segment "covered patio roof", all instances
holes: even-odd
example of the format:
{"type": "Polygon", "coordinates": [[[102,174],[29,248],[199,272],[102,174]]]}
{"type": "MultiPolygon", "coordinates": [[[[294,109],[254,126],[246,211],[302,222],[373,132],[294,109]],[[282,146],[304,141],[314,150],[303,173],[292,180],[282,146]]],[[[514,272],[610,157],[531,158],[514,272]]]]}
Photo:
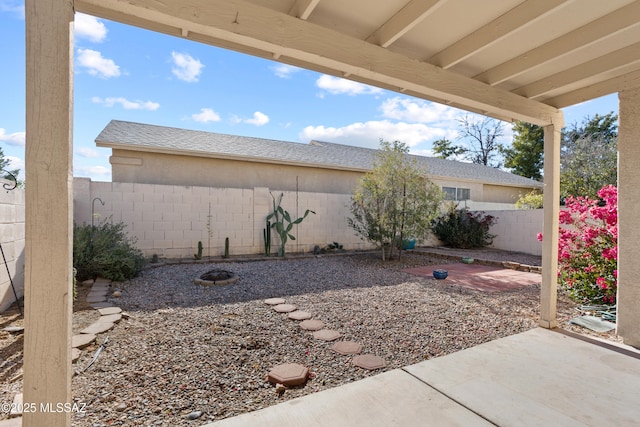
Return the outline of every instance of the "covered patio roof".
{"type": "Polygon", "coordinates": [[[522,120],[541,125],[552,122],[561,108],[640,84],[640,2],[625,0],[492,0],[479,2],[474,0],[388,0],[383,2],[330,0],[198,0],[157,2],[152,0],[75,0],[75,10],[124,23],[293,65],[377,86],[506,120],[522,120]]]}
{"type": "MultiPolygon", "coordinates": [[[[381,1],[355,0],[25,0],[27,55],[26,175],[26,238],[24,400],[31,403],[70,401],[71,365],[70,361],[72,256],[72,181],[73,43],[71,37],[74,12],[84,13],[337,76],[509,121],[522,120],[545,127],[545,213],[540,325],[555,328],[560,132],[564,124],[561,108],[615,92],[620,92],[619,169],[620,264],[619,283],[619,332],[633,345],[640,345],[640,320],[631,307],[640,300],[639,268],[634,261],[640,234],[634,225],[640,204],[640,177],[637,172],[640,149],[640,1],[621,0],[389,0],[381,1]]],[[[25,414],[25,425],[67,425],[70,421],[69,414],[25,414]]]]}

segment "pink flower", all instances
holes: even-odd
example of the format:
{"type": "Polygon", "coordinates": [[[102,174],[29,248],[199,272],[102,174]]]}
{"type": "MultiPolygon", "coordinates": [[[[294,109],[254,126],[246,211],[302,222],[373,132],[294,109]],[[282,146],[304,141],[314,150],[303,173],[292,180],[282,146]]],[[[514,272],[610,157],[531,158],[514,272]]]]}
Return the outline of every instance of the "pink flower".
{"type": "Polygon", "coordinates": [[[541,233],[537,233],[537,240],[541,242],[542,242],[543,238],[543,234],[541,233]]]}
{"type": "Polygon", "coordinates": [[[602,289],[605,290],[609,287],[608,286],[606,282],[606,279],[602,277],[598,277],[596,280],[596,284],[602,289]]]}

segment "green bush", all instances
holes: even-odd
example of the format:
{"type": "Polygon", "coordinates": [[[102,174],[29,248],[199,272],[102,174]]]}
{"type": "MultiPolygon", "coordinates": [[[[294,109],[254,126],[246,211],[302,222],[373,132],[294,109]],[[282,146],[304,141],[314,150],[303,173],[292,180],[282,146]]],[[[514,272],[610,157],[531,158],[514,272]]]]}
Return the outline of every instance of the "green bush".
{"type": "Polygon", "coordinates": [[[516,202],[516,207],[519,209],[539,209],[543,208],[543,195],[535,190],[534,190],[524,195],[521,195],[519,199],[516,202]]]}
{"type": "Polygon", "coordinates": [[[115,281],[123,281],[137,276],[141,270],[144,263],[144,258],[140,250],[134,247],[135,239],[128,237],[124,223],[113,223],[105,221],[97,226],[74,224],[73,264],[77,272],[77,278],[82,281],[100,276],[115,281]]]}
{"type": "Polygon", "coordinates": [[[495,223],[496,218],[490,215],[485,215],[484,212],[472,212],[465,208],[460,209],[452,204],[446,213],[434,221],[432,230],[437,237],[447,246],[457,248],[478,248],[490,245],[495,235],[489,234],[489,228],[495,223]]]}

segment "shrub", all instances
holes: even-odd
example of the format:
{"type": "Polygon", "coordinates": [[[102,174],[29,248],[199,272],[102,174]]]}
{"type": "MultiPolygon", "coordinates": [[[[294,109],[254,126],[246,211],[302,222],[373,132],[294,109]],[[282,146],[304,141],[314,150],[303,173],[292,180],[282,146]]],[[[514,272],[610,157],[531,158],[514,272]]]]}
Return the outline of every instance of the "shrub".
{"type": "Polygon", "coordinates": [[[434,233],[445,245],[456,248],[478,248],[490,245],[495,235],[489,234],[489,228],[495,223],[496,218],[483,212],[472,212],[465,208],[459,208],[455,205],[451,205],[446,213],[434,221],[432,229],[434,233]]]}
{"type": "Polygon", "coordinates": [[[534,190],[520,197],[516,202],[516,207],[519,209],[539,209],[543,208],[543,195],[535,190],[534,190]]]}
{"type": "MultiPolygon", "coordinates": [[[[560,286],[575,300],[582,303],[599,303],[612,304],[616,303],[617,279],[617,260],[618,254],[617,239],[618,235],[617,220],[617,188],[609,184],[598,191],[599,200],[586,197],[567,197],[564,210],[560,212],[559,221],[561,225],[559,233],[558,274],[560,286]]],[[[543,240],[540,233],[538,239],[543,240]]]]}
{"type": "Polygon", "coordinates": [[[134,246],[135,240],[127,235],[124,223],[113,223],[105,221],[95,226],[85,224],[81,225],[74,224],[73,257],[73,262],[79,280],[93,279],[99,276],[115,281],[123,281],[137,276],[141,270],[144,263],[144,258],[141,252],[134,246]]]}

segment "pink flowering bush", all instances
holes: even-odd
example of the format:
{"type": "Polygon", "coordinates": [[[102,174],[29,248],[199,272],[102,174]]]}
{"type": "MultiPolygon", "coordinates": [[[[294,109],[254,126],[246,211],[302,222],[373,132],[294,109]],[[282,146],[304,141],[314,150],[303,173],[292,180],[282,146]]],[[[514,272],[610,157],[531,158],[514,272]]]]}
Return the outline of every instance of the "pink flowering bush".
{"type": "MultiPolygon", "coordinates": [[[[565,203],[566,209],[560,211],[559,250],[558,258],[559,266],[559,283],[577,302],[615,304],[617,285],[618,232],[617,219],[617,187],[609,185],[602,188],[598,193],[600,200],[591,199],[586,197],[568,197],[565,203]]],[[[540,233],[538,239],[543,240],[540,233]]]]}

